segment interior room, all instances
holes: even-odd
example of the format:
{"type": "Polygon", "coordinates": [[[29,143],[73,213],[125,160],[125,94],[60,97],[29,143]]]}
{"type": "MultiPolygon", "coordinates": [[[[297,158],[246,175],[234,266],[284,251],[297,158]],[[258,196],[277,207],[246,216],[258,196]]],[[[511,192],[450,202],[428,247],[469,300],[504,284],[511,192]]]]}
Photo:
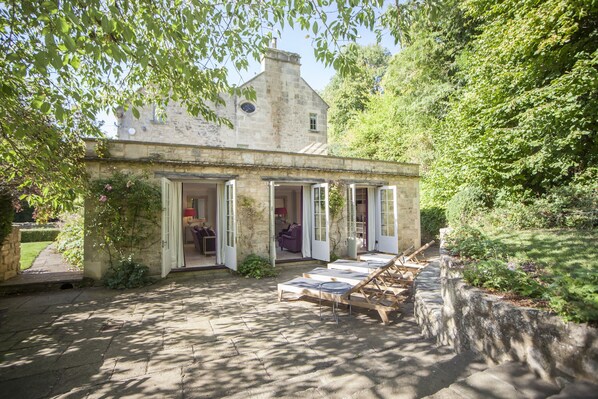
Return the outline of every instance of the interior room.
{"type": "Polygon", "coordinates": [[[302,186],[283,185],[275,186],[275,205],[274,209],[275,219],[275,233],[277,238],[276,259],[279,260],[302,259],[302,243],[303,237],[302,226],[303,210],[302,201],[302,186]]]}
{"type": "Polygon", "coordinates": [[[213,266],[217,265],[216,251],[217,249],[217,217],[218,213],[217,200],[217,184],[213,183],[183,183],[183,193],[182,197],[183,203],[183,240],[185,263],[185,267],[200,267],[213,266]]]}
{"type": "Polygon", "coordinates": [[[368,192],[367,188],[356,188],[355,194],[356,206],[356,225],[357,247],[357,252],[360,253],[367,252],[368,244],[367,239],[368,241],[368,192]]]}

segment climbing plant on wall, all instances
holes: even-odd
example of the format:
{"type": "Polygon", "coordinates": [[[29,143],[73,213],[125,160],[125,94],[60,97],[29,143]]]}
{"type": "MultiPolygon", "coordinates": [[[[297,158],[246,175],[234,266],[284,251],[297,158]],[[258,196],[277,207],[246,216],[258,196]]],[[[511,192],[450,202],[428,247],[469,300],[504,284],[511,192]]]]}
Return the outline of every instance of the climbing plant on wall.
{"type": "Polygon", "coordinates": [[[108,254],[111,266],[115,267],[123,261],[135,259],[141,251],[157,243],[157,229],[160,225],[161,197],[159,188],[147,180],[147,176],[142,176],[119,172],[115,172],[109,177],[92,181],[90,189],[90,199],[92,203],[92,210],[87,229],[96,240],[95,245],[103,250],[108,254]]]}
{"type": "Polygon", "coordinates": [[[344,185],[338,182],[331,182],[329,189],[329,209],[331,232],[330,236],[331,252],[331,260],[338,258],[337,252],[338,246],[341,241],[342,234],[341,229],[343,225],[344,215],[342,211],[345,205],[346,200],[343,194],[346,190],[344,185]],[[334,232],[331,228],[335,228],[334,232]]]}

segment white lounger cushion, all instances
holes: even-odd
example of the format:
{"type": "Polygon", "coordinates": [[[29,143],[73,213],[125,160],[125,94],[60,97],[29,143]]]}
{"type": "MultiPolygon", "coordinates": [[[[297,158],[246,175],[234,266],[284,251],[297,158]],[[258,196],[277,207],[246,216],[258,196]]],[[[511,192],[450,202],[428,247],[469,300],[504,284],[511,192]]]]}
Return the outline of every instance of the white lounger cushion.
{"type": "Polygon", "coordinates": [[[299,277],[286,282],[278,284],[278,291],[290,292],[307,295],[317,296],[320,292],[333,295],[342,295],[351,289],[351,284],[341,289],[335,289],[330,287],[322,286],[323,281],[316,280],[302,277],[299,277]]]}
{"type": "Polygon", "coordinates": [[[357,272],[349,270],[335,269],[320,268],[316,268],[308,272],[303,274],[303,277],[321,281],[337,281],[344,282],[348,283],[352,285],[356,285],[363,280],[368,277],[368,273],[357,272]]]}
{"type": "Polygon", "coordinates": [[[382,262],[372,262],[345,260],[338,260],[328,264],[328,268],[330,269],[345,270],[368,274],[375,270],[388,264],[388,262],[380,263],[382,262]]]}
{"type": "Polygon", "coordinates": [[[358,257],[362,261],[371,261],[387,263],[391,261],[396,258],[397,255],[378,253],[380,254],[363,254],[358,257]]]}

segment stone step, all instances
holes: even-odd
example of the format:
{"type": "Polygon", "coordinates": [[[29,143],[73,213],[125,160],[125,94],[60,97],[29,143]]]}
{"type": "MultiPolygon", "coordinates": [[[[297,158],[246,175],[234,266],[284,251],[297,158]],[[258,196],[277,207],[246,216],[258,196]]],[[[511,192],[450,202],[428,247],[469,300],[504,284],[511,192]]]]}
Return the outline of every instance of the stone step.
{"type": "Polygon", "coordinates": [[[439,391],[432,395],[425,397],[431,399],[450,399],[454,398],[473,399],[541,399],[547,398],[559,392],[559,388],[555,385],[539,378],[524,365],[517,362],[508,362],[500,365],[491,367],[483,371],[475,373],[450,385],[450,386],[439,391]]]}
{"type": "Polygon", "coordinates": [[[598,397],[598,386],[587,382],[575,382],[565,386],[559,393],[548,397],[548,399],[568,399],[572,398],[579,399],[594,399],[598,397]]]}
{"type": "Polygon", "coordinates": [[[344,282],[348,283],[352,285],[356,285],[363,280],[368,277],[368,273],[355,272],[355,271],[339,269],[316,268],[306,273],[303,273],[303,277],[321,281],[337,281],[344,282]]]}

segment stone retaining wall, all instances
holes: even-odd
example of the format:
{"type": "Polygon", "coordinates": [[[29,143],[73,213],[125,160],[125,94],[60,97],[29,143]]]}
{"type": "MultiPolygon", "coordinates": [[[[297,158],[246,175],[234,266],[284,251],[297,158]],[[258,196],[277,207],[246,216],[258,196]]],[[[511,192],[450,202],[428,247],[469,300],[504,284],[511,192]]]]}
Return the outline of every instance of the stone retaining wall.
{"type": "Polygon", "coordinates": [[[598,384],[598,330],[585,324],[566,323],[559,317],[537,309],[520,307],[504,301],[498,296],[490,295],[463,282],[458,261],[443,251],[441,242],[441,257],[440,264],[430,266],[420,273],[415,284],[415,312],[417,320],[426,336],[436,338],[439,344],[451,346],[457,352],[471,350],[480,353],[495,362],[518,361],[524,362],[536,373],[543,378],[560,383],[570,380],[586,380],[598,384]],[[429,281],[431,276],[437,279],[437,284],[429,281]]]}
{"type": "Polygon", "coordinates": [[[13,227],[11,233],[6,238],[3,243],[0,244],[0,281],[5,281],[17,275],[19,270],[20,258],[20,231],[18,227],[13,227]]]}

